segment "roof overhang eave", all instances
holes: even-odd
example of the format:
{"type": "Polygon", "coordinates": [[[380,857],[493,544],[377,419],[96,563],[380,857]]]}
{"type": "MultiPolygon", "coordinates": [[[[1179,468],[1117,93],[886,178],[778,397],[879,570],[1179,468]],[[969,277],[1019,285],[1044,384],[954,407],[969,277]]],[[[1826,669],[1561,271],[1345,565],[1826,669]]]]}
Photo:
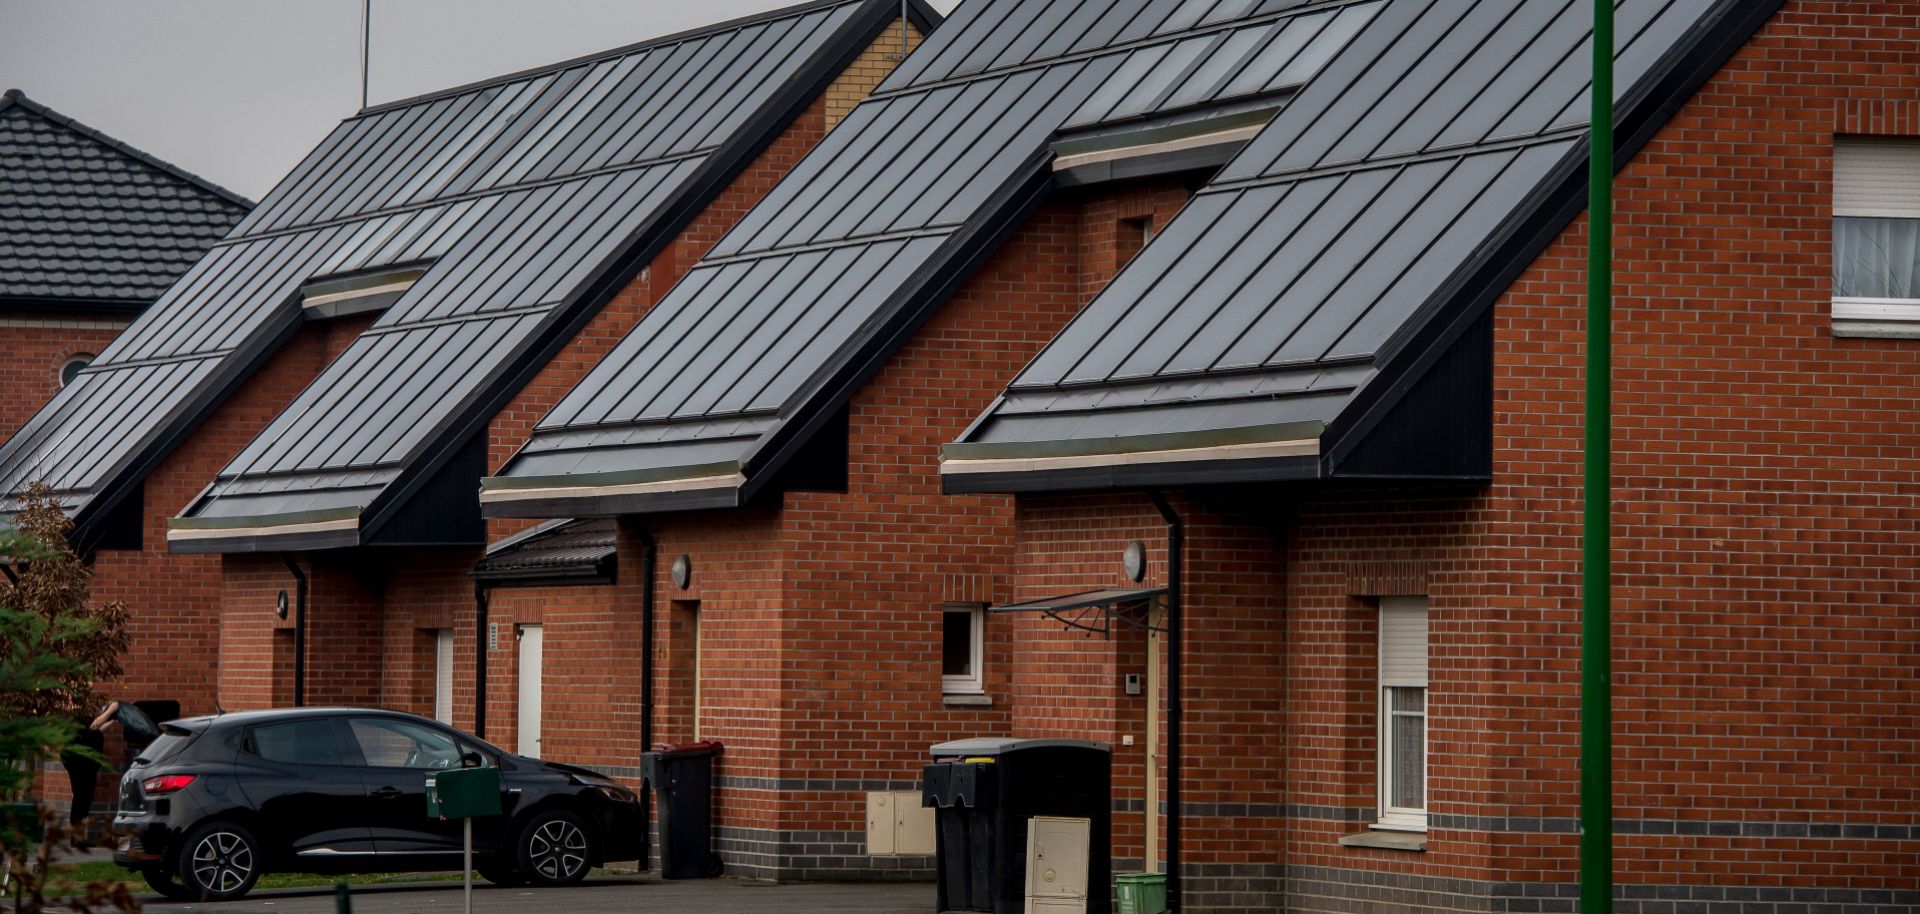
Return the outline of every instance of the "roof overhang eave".
{"type": "Polygon", "coordinates": [[[1022,493],[1133,488],[1148,485],[1192,485],[1310,479],[1322,477],[1321,444],[1322,422],[1309,422],[1257,428],[1102,439],[994,444],[960,443],[945,446],[940,466],[943,490],[949,494],[1022,493]]]}
{"type": "Polygon", "coordinates": [[[170,520],[167,538],[169,551],[178,554],[230,554],[312,550],[349,547],[361,545],[361,514],[357,508],[347,507],[274,515],[223,517],[178,517],[170,520]]]}
{"type": "Polygon", "coordinates": [[[480,497],[483,516],[494,518],[600,517],[739,506],[747,478],[736,461],[708,465],[621,473],[536,477],[491,477],[483,479],[480,497]]]}

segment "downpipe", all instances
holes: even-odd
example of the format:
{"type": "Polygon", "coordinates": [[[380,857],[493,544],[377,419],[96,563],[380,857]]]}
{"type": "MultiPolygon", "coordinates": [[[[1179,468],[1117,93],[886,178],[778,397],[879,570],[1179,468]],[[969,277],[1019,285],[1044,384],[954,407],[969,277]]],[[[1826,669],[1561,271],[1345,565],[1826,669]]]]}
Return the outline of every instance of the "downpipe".
{"type": "Polygon", "coordinates": [[[1167,715],[1166,795],[1167,815],[1166,882],[1168,913],[1175,914],[1181,910],[1181,832],[1182,636],[1183,620],[1181,596],[1184,544],[1184,522],[1162,493],[1156,490],[1148,493],[1167,526],[1167,593],[1165,602],[1167,657],[1167,715]]]}

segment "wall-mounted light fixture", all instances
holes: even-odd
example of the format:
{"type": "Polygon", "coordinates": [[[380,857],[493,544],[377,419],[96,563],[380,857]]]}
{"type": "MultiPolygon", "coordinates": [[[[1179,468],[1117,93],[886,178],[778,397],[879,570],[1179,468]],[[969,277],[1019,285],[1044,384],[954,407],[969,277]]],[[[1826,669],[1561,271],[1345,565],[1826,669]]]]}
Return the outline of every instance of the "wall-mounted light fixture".
{"type": "Polygon", "coordinates": [[[689,589],[691,584],[692,566],[690,556],[682,553],[673,563],[670,569],[671,579],[676,586],[683,590],[689,589]]]}
{"type": "Polygon", "coordinates": [[[1137,540],[1128,544],[1124,551],[1123,562],[1123,568],[1128,580],[1138,583],[1144,579],[1147,569],[1147,557],[1143,543],[1137,540]]]}

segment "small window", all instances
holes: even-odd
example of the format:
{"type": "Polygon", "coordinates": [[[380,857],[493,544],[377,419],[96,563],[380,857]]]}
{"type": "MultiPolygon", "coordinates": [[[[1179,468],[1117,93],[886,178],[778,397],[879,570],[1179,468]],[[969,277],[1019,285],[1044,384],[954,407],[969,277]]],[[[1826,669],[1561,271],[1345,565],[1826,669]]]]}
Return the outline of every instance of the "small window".
{"type": "Polygon", "coordinates": [[[251,740],[254,754],[269,761],[306,765],[342,765],[343,761],[336,740],[333,721],[329,719],[314,719],[259,726],[251,730],[251,740]]]}
{"type": "Polygon", "coordinates": [[[1426,830],[1426,702],[1428,655],[1428,612],[1425,598],[1389,598],[1381,600],[1379,659],[1379,829],[1426,830]]]}
{"type": "Polygon", "coordinates": [[[1833,326],[1836,337],[1920,337],[1920,141],[1842,136],[1835,140],[1833,202],[1833,326]]]}
{"type": "Polygon", "coordinates": [[[374,718],[354,718],[349,721],[349,726],[367,764],[374,767],[437,770],[459,767],[460,748],[451,735],[403,720],[374,718]]]}
{"type": "Polygon", "coordinates": [[[411,267],[383,269],[344,276],[328,277],[311,281],[302,288],[302,308],[307,320],[322,320],[382,311],[400,299],[424,274],[425,267],[416,265],[411,267]]]}
{"type": "Polygon", "coordinates": [[[82,353],[74,355],[65,360],[59,370],[59,384],[63,389],[75,381],[80,373],[89,366],[95,357],[93,354],[82,353]]]}
{"type": "Polygon", "coordinates": [[[942,675],[943,691],[949,694],[980,694],[984,691],[982,673],[986,607],[980,604],[948,604],[943,611],[942,675]]]}

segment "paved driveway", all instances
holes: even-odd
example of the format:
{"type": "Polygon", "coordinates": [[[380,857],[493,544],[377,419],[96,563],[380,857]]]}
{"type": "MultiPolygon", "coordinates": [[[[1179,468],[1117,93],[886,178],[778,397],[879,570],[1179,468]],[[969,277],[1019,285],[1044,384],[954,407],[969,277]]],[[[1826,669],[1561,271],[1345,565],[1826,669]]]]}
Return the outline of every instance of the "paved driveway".
{"type": "MultiPolygon", "coordinates": [[[[640,911],[699,914],[932,914],[935,894],[930,884],[812,884],[778,885],[729,879],[664,881],[640,877],[604,877],[576,887],[559,889],[500,888],[477,882],[474,899],[475,913],[563,911],[569,914],[629,914],[640,911]]],[[[260,890],[237,902],[221,904],[169,904],[145,895],[147,912],[200,912],[204,914],[334,914],[337,900],[329,889],[260,890]]],[[[462,910],[462,895],[458,882],[372,886],[354,891],[351,900],[354,914],[413,912],[456,914],[462,910]]]]}

